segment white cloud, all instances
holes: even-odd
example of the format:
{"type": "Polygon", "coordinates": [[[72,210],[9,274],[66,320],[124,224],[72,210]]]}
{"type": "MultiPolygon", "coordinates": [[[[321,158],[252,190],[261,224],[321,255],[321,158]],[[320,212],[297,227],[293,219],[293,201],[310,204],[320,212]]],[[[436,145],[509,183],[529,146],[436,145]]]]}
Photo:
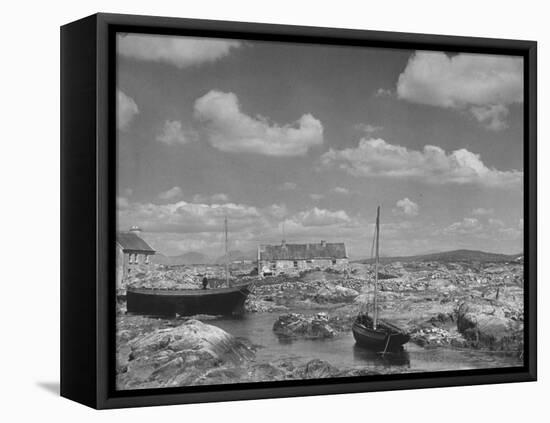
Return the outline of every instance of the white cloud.
{"type": "Polygon", "coordinates": [[[332,191],[338,194],[348,195],[350,194],[350,190],[346,188],[342,187],[336,187],[332,189],[332,191]]]}
{"type": "Polygon", "coordinates": [[[214,202],[227,202],[229,199],[227,195],[222,193],[220,193],[212,195],[211,200],[214,202]]]}
{"type": "Polygon", "coordinates": [[[157,135],[156,140],[163,143],[170,145],[179,144],[186,144],[194,141],[198,139],[198,135],[194,130],[184,129],[182,123],[176,120],[166,120],[163,125],[161,132],[157,135]]]}
{"type": "Polygon", "coordinates": [[[490,208],[476,208],[472,210],[472,215],[477,216],[484,216],[491,215],[494,213],[494,209],[490,208]]]}
{"type": "Polygon", "coordinates": [[[271,217],[275,218],[276,219],[281,219],[288,215],[288,210],[285,204],[273,204],[265,209],[267,214],[271,217]]]}
{"type": "Polygon", "coordinates": [[[270,122],[262,116],[251,117],[241,112],[237,96],[232,93],[226,93],[218,91],[211,91],[195,101],[195,117],[204,124],[207,138],[211,145],[222,151],[241,153],[253,153],[271,156],[298,156],[305,155],[310,148],[323,144],[323,127],[320,121],[309,114],[305,114],[294,124],[281,126],[270,122]]]}
{"type": "Polygon", "coordinates": [[[208,204],[183,201],[166,204],[142,203],[131,203],[127,209],[119,209],[119,227],[125,227],[137,224],[147,232],[164,232],[187,233],[214,232],[221,233],[223,226],[223,219],[227,216],[231,223],[232,230],[256,224],[261,216],[260,212],[257,208],[241,204],[230,203],[220,204],[208,204]]]}
{"type": "Polygon", "coordinates": [[[285,182],[278,187],[280,190],[287,191],[295,190],[297,188],[297,184],[292,182],[285,182]]]}
{"type": "Polygon", "coordinates": [[[221,193],[214,193],[216,194],[209,195],[197,194],[193,196],[193,202],[200,203],[225,203],[229,201],[229,199],[228,195],[221,193]]]}
{"type": "Polygon", "coordinates": [[[442,52],[434,52],[418,51],[410,58],[404,71],[399,77],[397,85],[397,94],[399,98],[416,103],[445,108],[469,110],[474,117],[487,128],[493,130],[501,130],[507,127],[506,118],[510,104],[523,102],[523,62],[521,58],[508,56],[472,54],[459,54],[450,56],[442,52]]]}
{"type": "Polygon", "coordinates": [[[382,126],[377,126],[369,124],[361,123],[356,125],[355,124],[355,129],[366,133],[369,134],[380,131],[384,129],[382,126]]]}
{"type": "Polygon", "coordinates": [[[165,200],[169,200],[177,198],[182,196],[182,191],[180,187],[176,186],[175,186],[170,189],[166,191],[162,192],[158,195],[159,198],[165,200]]]}
{"type": "Polygon", "coordinates": [[[133,98],[129,97],[119,89],[117,91],[117,129],[124,130],[128,128],[131,122],[138,113],[139,115],[139,109],[133,98]]]}
{"type": "Polygon", "coordinates": [[[489,218],[485,224],[476,218],[466,217],[463,220],[453,223],[442,230],[435,231],[434,235],[445,235],[456,241],[460,239],[481,240],[490,241],[490,243],[521,240],[523,236],[523,230],[514,225],[509,226],[503,221],[499,219],[489,218]]]}
{"type": "Polygon", "coordinates": [[[332,211],[315,207],[310,210],[298,213],[293,219],[295,221],[300,223],[305,226],[324,226],[351,222],[350,218],[345,211],[341,210],[337,211],[332,211]]]}
{"type": "Polygon", "coordinates": [[[205,63],[213,62],[228,55],[231,50],[241,46],[240,41],[229,40],[175,36],[154,35],[146,34],[126,34],[119,35],[117,48],[120,55],[134,59],[169,64],[175,66],[180,69],[205,63]]]}
{"type": "Polygon", "coordinates": [[[503,221],[499,219],[491,218],[488,219],[488,224],[493,227],[504,227],[505,225],[503,221]]]}
{"type": "Polygon", "coordinates": [[[391,97],[393,94],[392,90],[388,89],[380,88],[379,87],[375,93],[376,98],[377,97],[391,97]]]}
{"type": "Polygon", "coordinates": [[[508,124],[506,121],[509,111],[507,107],[501,104],[492,104],[494,105],[482,106],[473,106],[469,109],[473,115],[480,123],[484,124],[486,128],[495,131],[499,131],[508,128],[508,124]]]}
{"type": "Polygon", "coordinates": [[[417,216],[419,212],[419,205],[408,198],[404,198],[396,202],[396,208],[393,209],[393,213],[397,215],[403,215],[412,217],[417,216]]]}
{"type": "Polygon", "coordinates": [[[479,156],[465,149],[459,149],[447,154],[441,147],[426,145],[422,151],[410,150],[402,146],[390,144],[381,139],[361,139],[357,147],[340,150],[331,149],[321,156],[321,162],[324,167],[335,167],[343,170],[355,176],[367,177],[371,176],[400,179],[411,179],[432,184],[472,184],[489,187],[503,187],[508,188],[521,185],[523,178],[523,172],[515,170],[503,171],[487,167],[482,161],[479,156]]]}
{"type": "Polygon", "coordinates": [[[480,232],[483,226],[478,219],[474,218],[463,218],[463,221],[455,222],[444,229],[443,232],[448,235],[464,235],[476,233],[480,232]]]}

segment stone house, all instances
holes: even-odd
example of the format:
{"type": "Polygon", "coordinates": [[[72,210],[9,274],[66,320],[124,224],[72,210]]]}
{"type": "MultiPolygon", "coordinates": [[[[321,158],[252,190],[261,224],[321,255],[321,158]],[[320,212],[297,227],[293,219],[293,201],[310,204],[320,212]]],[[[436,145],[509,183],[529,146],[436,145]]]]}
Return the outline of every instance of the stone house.
{"type": "Polygon", "coordinates": [[[127,232],[118,232],[116,239],[116,255],[117,271],[116,276],[117,284],[117,288],[122,287],[122,281],[129,275],[138,268],[142,269],[146,269],[151,266],[150,256],[154,255],[156,251],[152,248],[140,237],[142,230],[138,227],[134,226],[127,232]]]}
{"type": "Polygon", "coordinates": [[[340,268],[349,264],[349,260],[344,243],[328,243],[324,240],[319,243],[295,244],[288,244],[284,241],[279,245],[260,245],[257,252],[258,268],[258,272],[260,276],[271,275],[276,275],[287,272],[300,271],[319,268],[319,269],[340,268]]]}

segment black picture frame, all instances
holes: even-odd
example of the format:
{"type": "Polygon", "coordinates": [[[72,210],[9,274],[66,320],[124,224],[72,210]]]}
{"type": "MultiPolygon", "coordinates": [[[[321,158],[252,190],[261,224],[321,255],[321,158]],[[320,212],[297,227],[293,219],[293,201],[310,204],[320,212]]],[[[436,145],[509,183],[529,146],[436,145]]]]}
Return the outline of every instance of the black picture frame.
{"type": "Polygon", "coordinates": [[[533,381],[537,378],[536,265],[537,235],[536,231],[537,47],[536,42],[511,40],[262,24],[99,13],[61,27],[61,396],[98,409],[313,395],[533,381]],[[115,330],[114,286],[115,204],[115,120],[116,85],[114,40],[117,31],[186,35],[342,45],[520,55],[524,58],[524,212],[525,229],[524,244],[525,270],[525,352],[523,367],[328,379],[120,391],[114,390],[115,330]]]}

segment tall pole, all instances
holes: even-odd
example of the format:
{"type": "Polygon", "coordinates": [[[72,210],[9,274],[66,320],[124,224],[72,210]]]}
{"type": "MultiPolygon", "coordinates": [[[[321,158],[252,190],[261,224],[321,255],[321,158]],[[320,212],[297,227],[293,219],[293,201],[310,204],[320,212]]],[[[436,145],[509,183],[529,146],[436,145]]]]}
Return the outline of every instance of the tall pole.
{"type": "Polygon", "coordinates": [[[224,220],[225,238],[225,270],[226,282],[226,286],[229,287],[229,265],[228,260],[229,262],[228,251],[228,228],[227,215],[226,215],[224,220]]]}
{"type": "Polygon", "coordinates": [[[380,217],[380,206],[377,207],[376,228],[376,245],[375,274],[374,300],[373,324],[373,328],[375,331],[377,327],[378,309],[378,300],[377,296],[378,290],[378,280],[379,258],[379,235],[380,227],[379,223],[380,217]]]}

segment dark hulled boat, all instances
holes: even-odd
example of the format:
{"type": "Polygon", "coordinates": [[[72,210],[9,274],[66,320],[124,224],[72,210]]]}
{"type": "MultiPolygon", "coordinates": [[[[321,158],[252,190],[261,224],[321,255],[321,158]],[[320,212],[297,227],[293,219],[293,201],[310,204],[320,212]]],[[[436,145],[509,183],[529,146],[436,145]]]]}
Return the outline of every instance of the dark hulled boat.
{"type": "Polygon", "coordinates": [[[246,299],[250,292],[252,283],[248,283],[229,287],[209,289],[185,290],[170,290],[135,288],[127,288],[127,311],[134,313],[160,315],[193,315],[197,314],[228,315],[242,312],[246,299]]]}
{"type": "Polygon", "coordinates": [[[401,346],[409,341],[410,335],[397,326],[383,320],[378,320],[376,329],[373,328],[373,322],[372,318],[366,315],[359,315],[353,323],[352,330],[356,343],[360,346],[376,351],[393,351],[398,350],[401,346]]]}
{"type": "Polygon", "coordinates": [[[227,216],[224,221],[225,237],[225,279],[226,287],[206,289],[178,290],[147,288],[127,288],[126,297],[128,312],[133,313],[160,315],[178,315],[187,316],[199,314],[220,315],[229,315],[244,312],[244,304],[253,287],[253,282],[236,285],[230,285],[228,254],[228,233],[227,216]]]}
{"type": "Polygon", "coordinates": [[[373,318],[366,313],[359,313],[352,326],[352,331],[357,345],[379,352],[394,351],[409,341],[410,337],[408,333],[399,327],[384,320],[378,319],[378,287],[379,265],[379,245],[380,223],[380,207],[378,207],[376,221],[374,242],[373,247],[376,246],[375,276],[374,293],[374,305],[373,318]]]}

